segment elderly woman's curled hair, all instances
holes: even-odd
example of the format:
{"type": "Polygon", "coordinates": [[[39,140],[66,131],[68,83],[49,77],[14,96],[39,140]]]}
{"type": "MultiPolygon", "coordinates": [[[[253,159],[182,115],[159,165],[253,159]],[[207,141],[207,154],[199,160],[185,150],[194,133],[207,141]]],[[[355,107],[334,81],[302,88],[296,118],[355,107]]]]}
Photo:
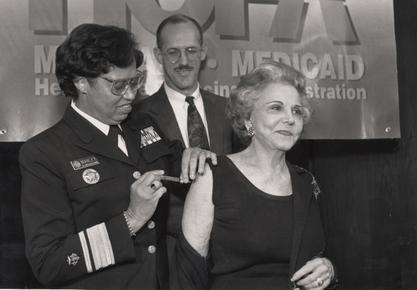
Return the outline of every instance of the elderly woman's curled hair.
{"type": "Polygon", "coordinates": [[[244,124],[244,120],[249,120],[255,103],[259,98],[262,91],[266,86],[272,83],[279,83],[291,85],[296,89],[299,94],[303,107],[303,118],[304,124],[308,123],[310,119],[312,111],[306,96],[306,80],[303,74],[286,64],[273,61],[269,61],[259,65],[249,73],[242,76],[236,88],[231,93],[226,110],[228,116],[232,122],[233,129],[245,144],[248,144],[251,138],[248,133],[244,124]]]}

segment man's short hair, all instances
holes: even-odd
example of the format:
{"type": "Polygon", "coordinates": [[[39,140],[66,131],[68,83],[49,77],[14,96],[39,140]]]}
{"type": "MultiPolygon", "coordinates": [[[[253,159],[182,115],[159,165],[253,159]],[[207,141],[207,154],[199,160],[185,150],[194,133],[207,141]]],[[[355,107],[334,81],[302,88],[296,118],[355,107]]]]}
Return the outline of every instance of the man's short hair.
{"type": "Polygon", "coordinates": [[[56,55],[56,69],[55,73],[61,89],[66,96],[74,99],[78,99],[78,92],[74,84],[74,80],[79,77],[94,78],[109,72],[110,67],[115,66],[121,68],[129,67],[135,60],[137,68],[143,63],[143,55],[137,48],[137,43],[133,34],[127,30],[116,26],[106,26],[88,23],[90,24],[82,24],[73,29],[61,45],[57,48],[56,55]]]}
{"type": "Polygon", "coordinates": [[[200,44],[204,43],[203,42],[203,31],[199,23],[193,18],[186,15],[180,14],[174,14],[164,19],[159,25],[157,29],[156,36],[157,46],[158,48],[162,48],[162,44],[161,33],[164,27],[171,24],[188,23],[192,23],[197,29],[199,33],[200,40],[200,44]]]}

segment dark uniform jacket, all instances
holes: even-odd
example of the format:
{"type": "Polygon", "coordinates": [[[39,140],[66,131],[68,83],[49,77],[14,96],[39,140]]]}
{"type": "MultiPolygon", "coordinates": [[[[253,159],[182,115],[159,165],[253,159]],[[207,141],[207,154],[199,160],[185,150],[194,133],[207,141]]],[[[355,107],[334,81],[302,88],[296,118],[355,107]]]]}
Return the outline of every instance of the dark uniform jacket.
{"type": "MultiPolygon", "coordinates": [[[[200,90],[204,105],[208,128],[210,144],[210,150],[219,155],[228,154],[235,150],[241,146],[233,132],[230,122],[227,118],[225,112],[226,102],[226,98],[214,94],[204,90],[200,90]]],[[[169,101],[163,84],[156,93],[143,100],[136,105],[133,111],[133,115],[137,112],[143,112],[148,114],[157,122],[158,126],[166,137],[171,140],[179,140],[185,146],[174,112],[169,101]]],[[[187,190],[182,191],[177,189],[174,193],[169,195],[170,202],[168,218],[168,231],[170,235],[176,236],[180,226],[185,197],[187,190]]]]}
{"type": "Polygon", "coordinates": [[[123,214],[129,205],[130,185],[135,181],[133,174],[136,170],[142,173],[156,169],[164,169],[167,174],[178,175],[180,160],[182,148],[179,142],[168,142],[155,124],[146,116],[138,114],[134,119],[122,124],[123,134],[130,157],[125,156],[119,149],[109,146],[105,135],[69,106],[62,120],[55,125],[31,139],[23,145],[20,154],[20,161],[22,176],[22,195],[21,200],[27,257],[35,275],[44,285],[69,288],[154,289],[167,289],[166,251],[163,238],[167,204],[167,197],[163,196],[154,215],[142,229],[138,231],[135,238],[131,238],[123,214]]]}

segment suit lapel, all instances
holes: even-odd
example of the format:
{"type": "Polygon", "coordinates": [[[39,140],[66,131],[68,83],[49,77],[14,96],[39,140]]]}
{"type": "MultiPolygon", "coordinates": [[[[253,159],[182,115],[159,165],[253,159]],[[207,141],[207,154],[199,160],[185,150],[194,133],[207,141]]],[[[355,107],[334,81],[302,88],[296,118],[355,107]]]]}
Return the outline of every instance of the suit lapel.
{"type": "Polygon", "coordinates": [[[175,115],[167,96],[163,85],[161,87],[158,91],[153,97],[155,100],[151,109],[151,113],[154,117],[159,125],[160,128],[163,132],[166,137],[171,140],[180,140],[184,148],[185,146],[184,141],[181,134],[178,124],[176,120],[175,115]]]}
{"type": "Polygon", "coordinates": [[[72,129],[76,134],[74,139],[74,143],[86,150],[87,150],[96,154],[102,155],[112,159],[118,160],[125,163],[133,164],[131,160],[120,150],[118,150],[111,145],[105,135],[93,125],[77,113],[69,106],[64,116],[64,120],[72,129]]]}
{"type": "Polygon", "coordinates": [[[289,163],[288,165],[290,172],[292,183],[292,188],[294,196],[294,207],[293,216],[294,226],[292,247],[290,259],[290,276],[296,271],[297,261],[304,228],[309,214],[309,208],[311,200],[313,196],[311,184],[308,181],[308,179],[303,179],[294,169],[289,163]]]}
{"type": "Polygon", "coordinates": [[[218,109],[213,101],[204,91],[200,90],[204,105],[208,128],[210,144],[210,151],[218,153],[223,151],[223,138],[224,134],[223,133],[224,127],[218,119],[222,114],[224,112],[219,112],[218,109]]]}

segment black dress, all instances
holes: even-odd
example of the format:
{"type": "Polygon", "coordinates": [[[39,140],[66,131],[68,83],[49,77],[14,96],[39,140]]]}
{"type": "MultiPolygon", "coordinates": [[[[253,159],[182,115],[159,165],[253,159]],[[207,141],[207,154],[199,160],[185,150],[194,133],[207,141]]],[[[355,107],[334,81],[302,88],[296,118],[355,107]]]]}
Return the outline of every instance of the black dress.
{"type": "Polygon", "coordinates": [[[276,289],[280,286],[286,289],[288,282],[293,222],[292,218],[293,206],[293,194],[286,196],[276,196],[263,192],[252,184],[239,170],[229,158],[223,156],[219,158],[218,166],[212,168],[213,176],[213,202],[215,207],[213,227],[210,240],[211,274],[211,289],[276,289]]]}
{"type": "Polygon", "coordinates": [[[171,269],[171,282],[174,289],[223,289],[227,290],[288,289],[292,286],[290,279],[294,272],[312,258],[321,255],[324,250],[324,234],[319,207],[315,181],[311,174],[301,168],[289,164],[293,192],[286,196],[274,196],[262,191],[253,185],[240,171],[227,156],[218,156],[218,166],[212,166],[213,180],[213,191],[214,217],[208,258],[204,259],[191,247],[181,233],[178,241],[174,263],[171,269]]]}

